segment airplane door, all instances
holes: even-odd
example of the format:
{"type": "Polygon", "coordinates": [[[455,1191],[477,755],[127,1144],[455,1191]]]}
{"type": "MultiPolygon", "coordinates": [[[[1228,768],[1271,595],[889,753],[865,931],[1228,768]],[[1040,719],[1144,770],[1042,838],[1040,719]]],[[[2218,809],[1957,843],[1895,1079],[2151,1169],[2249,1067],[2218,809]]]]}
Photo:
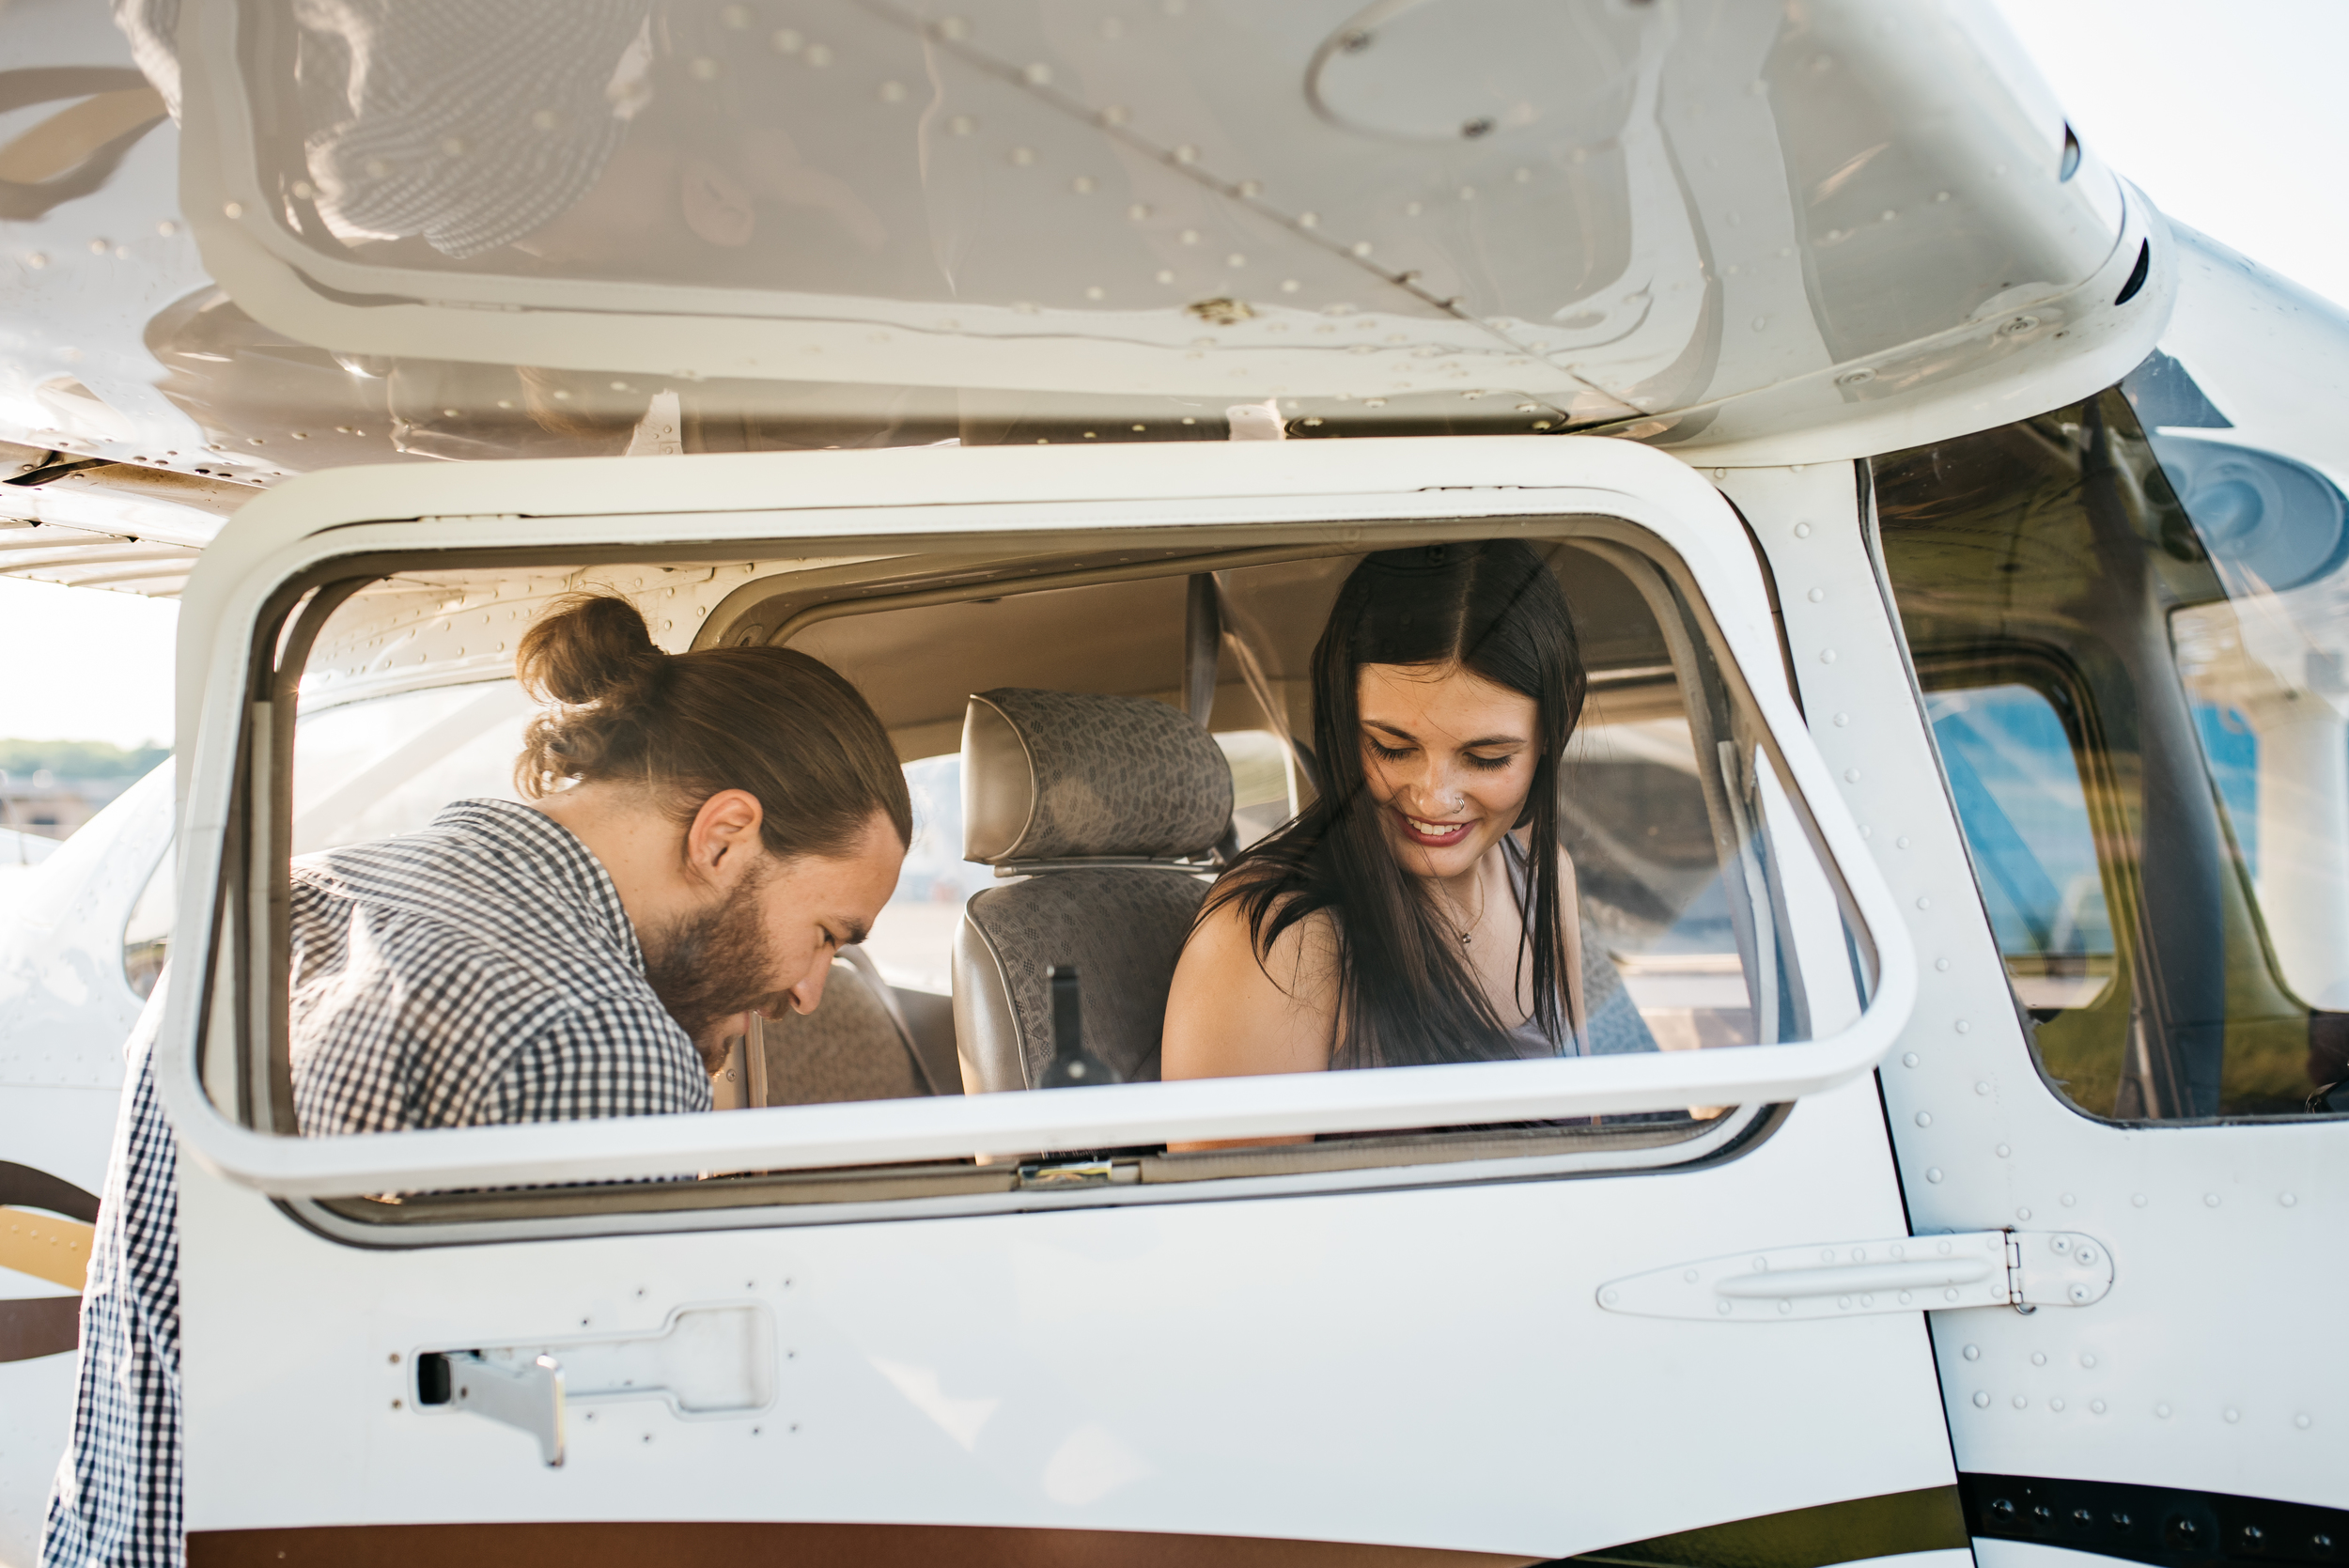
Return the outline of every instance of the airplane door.
{"type": "MultiPolygon", "coordinates": [[[[231,528],[199,567],[184,611],[193,758],[181,951],[209,955],[209,985],[175,986],[153,1060],[179,1137],[191,1561],[501,1560],[557,1549],[570,1561],[716,1561],[796,1550],[876,1561],[1528,1562],[1591,1553],[1642,1562],[1832,1563],[1967,1549],[1925,1312],[1972,1325],[2077,1280],[2015,1269],[1996,1215],[1961,1235],[1910,1235],[1872,1067],[1906,1024],[1918,981],[1905,924],[1788,692],[1763,569],[1720,495],[1680,463],[1627,443],[1439,438],[1289,450],[891,453],[549,464],[295,482],[231,528]],[[777,1107],[708,1115],[303,1140],[271,1099],[269,996],[234,937],[268,920],[270,800],[237,789],[298,683],[265,660],[315,648],[309,670],[423,672],[526,616],[557,562],[583,559],[689,630],[753,581],[785,598],[815,562],[834,648],[948,603],[1047,617],[1058,593],[1151,596],[1212,574],[1234,609],[1301,604],[1363,550],[1501,534],[1541,540],[1568,591],[1627,618],[1585,631],[1601,694],[1580,779],[1640,764],[1575,840],[1593,878],[1646,800],[1685,800],[1702,854],[1675,909],[1609,939],[1624,1023],[1661,1048],[1579,1059],[777,1107]],[[1167,1155],[1168,1141],[1297,1134],[1318,1142],[1167,1155]],[[315,595],[318,620],[279,637],[297,583],[383,583],[315,595]],[[403,628],[383,656],[366,616],[403,628]]],[[[1894,664],[1897,644],[1881,622],[1839,644],[1853,666],[1894,664]]],[[[1073,690],[1111,680],[1108,655],[1050,649],[1073,690]]],[[[1267,711],[1285,695],[1277,637],[1248,673],[1267,711]]],[[[1070,626],[1134,621],[1113,596],[1070,626]]]]}

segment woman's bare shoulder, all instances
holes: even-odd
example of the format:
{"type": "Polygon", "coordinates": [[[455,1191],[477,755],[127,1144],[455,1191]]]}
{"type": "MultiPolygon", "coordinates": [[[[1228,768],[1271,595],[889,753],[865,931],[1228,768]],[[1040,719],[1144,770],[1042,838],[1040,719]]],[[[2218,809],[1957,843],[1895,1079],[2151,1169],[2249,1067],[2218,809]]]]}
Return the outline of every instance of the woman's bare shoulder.
{"type": "Polygon", "coordinates": [[[1336,947],[1334,922],[1326,910],[1310,912],[1289,924],[1260,953],[1251,918],[1240,903],[1227,900],[1206,912],[1179,957],[1169,998],[1163,1038],[1163,1072],[1168,1079],[1319,1070],[1327,1065],[1335,1003],[1336,947]]]}
{"type": "MultiPolygon", "coordinates": [[[[1195,948],[1204,959],[1219,968],[1241,966],[1258,971],[1266,982],[1287,993],[1313,988],[1335,964],[1337,943],[1335,920],[1328,908],[1310,910],[1286,923],[1268,944],[1259,945],[1256,924],[1240,899],[1223,900],[1203,916],[1184,952],[1187,958],[1195,948]]],[[[1266,911],[1265,927],[1279,924],[1291,907],[1291,898],[1279,899],[1266,911]]]]}

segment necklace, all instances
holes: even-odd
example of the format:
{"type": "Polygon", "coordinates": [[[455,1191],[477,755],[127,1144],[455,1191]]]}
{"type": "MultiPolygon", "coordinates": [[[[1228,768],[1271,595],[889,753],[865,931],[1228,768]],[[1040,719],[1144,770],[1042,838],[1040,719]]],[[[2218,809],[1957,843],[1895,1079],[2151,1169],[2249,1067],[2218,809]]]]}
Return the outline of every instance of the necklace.
{"type": "Polygon", "coordinates": [[[1470,945],[1472,933],[1481,923],[1486,907],[1481,877],[1478,886],[1479,897],[1476,914],[1464,925],[1452,919],[1447,910],[1447,923],[1455,924],[1455,933],[1465,950],[1470,945]]]}

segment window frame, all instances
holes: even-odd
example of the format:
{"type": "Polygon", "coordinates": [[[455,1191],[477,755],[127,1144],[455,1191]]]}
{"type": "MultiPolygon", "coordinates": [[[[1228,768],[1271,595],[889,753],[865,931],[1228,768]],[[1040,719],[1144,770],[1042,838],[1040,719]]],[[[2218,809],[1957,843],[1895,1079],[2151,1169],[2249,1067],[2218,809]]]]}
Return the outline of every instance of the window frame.
{"type": "Polygon", "coordinates": [[[171,990],[157,1070],[166,1107],[194,1155],[235,1180],[285,1200],[439,1188],[657,1179],[682,1171],[807,1171],[1038,1149],[1115,1148],[1183,1139],[1495,1123],[1721,1104],[1764,1107],[1833,1087],[1871,1069],[1905,1025],[1917,981],[1906,931],[1804,728],[1786,683],[1762,570],[1736,516],[1714,489],[1673,458],[1626,443],[1577,440],[1529,450],[1503,438],[1438,438],[1264,454],[1239,449],[1077,453],[878,453],[482,466],[470,474],[349,471],[283,491],[232,525],[192,578],[182,634],[182,733],[193,733],[179,927],[203,967],[171,990]],[[1324,537],[1373,548],[1379,535],[1476,537],[1510,533],[1610,540],[1650,558],[1685,598],[1728,686],[1750,713],[1875,976],[1860,1017],[1827,1039],[1732,1050],[1106,1087],[1081,1097],[1011,1095],[773,1109],[731,1114],[422,1131],[393,1138],[304,1139],[252,1130],[232,1111],[282,1100],[283,1053],[226,1049],[252,1018],[255,996],[284,998],[283,945],[252,939],[284,900],[283,856],[272,879],[268,844],[281,843],[291,685],[334,584],[428,560],[455,563],[741,560],[750,541],[880,555],[1108,536],[1131,549],[1178,544],[1185,557],[1287,528],[1324,537]],[[672,482],[687,461],[701,469],[700,509],[679,513],[672,482]]]}

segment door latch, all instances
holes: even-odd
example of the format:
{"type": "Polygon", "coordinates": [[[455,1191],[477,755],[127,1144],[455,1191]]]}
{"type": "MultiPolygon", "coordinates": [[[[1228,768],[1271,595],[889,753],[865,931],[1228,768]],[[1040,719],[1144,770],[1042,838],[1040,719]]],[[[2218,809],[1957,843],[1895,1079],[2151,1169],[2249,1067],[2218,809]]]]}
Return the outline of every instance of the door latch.
{"type": "Polygon", "coordinates": [[[566,1397],[564,1370],[552,1356],[541,1354],[526,1358],[513,1352],[459,1351],[419,1357],[419,1398],[422,1405],[443,1404],[520,1429],[537,1440],[542,1459],[549,1467],[561,1467],[565,1458],[564,1421],[566,1397]]]}
{"type": "Polygon", "coordinates": [[[2081,1234],[2001,1230],[1775,1250],[1716,1258],[1618,1279],[1600,1286],[1596,1302],[1604,1310],[1634,1315],[1721,1321],[1788,1321],[2003,1305],[2027,1313],[2043,1306],[2085,1307],[2108,1295],[2114,1278],[2111,1258],[2101,1243],[2081,1234]]]}
{"type": "Polygon", "coordinates": [[[774,1329],[766,1307],[754,1303],[678,1309],[657,1333],[623,1338],[572,1337],[554,1342],[422,1353],[415,1358],[418,1406],[464,1410],[518,1429],[537,1439],[542,1462],[554,1468],[564,1464],[566,1411],[570,1403],[659,1399],[680,1420],[748,1416],[774,1400],[774,1329]]]}

